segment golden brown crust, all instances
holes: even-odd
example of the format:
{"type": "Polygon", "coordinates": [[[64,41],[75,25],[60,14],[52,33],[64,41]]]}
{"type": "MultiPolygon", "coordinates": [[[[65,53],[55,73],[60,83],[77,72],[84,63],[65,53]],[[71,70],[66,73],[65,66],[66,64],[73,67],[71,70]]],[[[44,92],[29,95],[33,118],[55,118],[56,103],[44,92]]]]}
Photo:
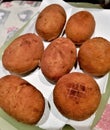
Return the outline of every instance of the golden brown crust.
{"type": "Polygon", "coordinates": [[[70,39],[61,37],[62,38],[58,38],[52,41],[50,44],[45,50],[42,57],[41,62],[41,69],[43,73],[47,78],[48,79],[51,81],[55,81],[56,82],[60,77],[69,72],[70,72],[70,71],[74,65],[76,61],[76,48],[74,44],[70,39]]]}
{"type": "Polygon", "coordinates": [[[44,111],[45,105],[45,101],[43,96],[40,91],[36,89],[36,88],[26,81],[22,79],[19,77],[12,75],[8,75],[3,77],[0,79],[0,107],[10,115],[19,121],[25,123],[30,124],[34,124],[38,122],[42,116],[44,111]]]}
{"type": "Polygon", "coordinates": [[[82,69],[86,72],[92,74],[94,76],[102,76],[109,72],[110,70],[110,42],[105,39],[101,37],[96,37],[94,38],[93,38],[85,42],[80,48],[78,56],[78,59],[81,70],[82,69]]]}
{"type": "Polygon", "coordinates": [[[37,32],[43,39],[47,41],[51,41],[59,36],[61,33],[66,21],[66,13],[63,7],[57,4],[52,4],[48,6],[41,11],[36,21],[36,23],[35,27],[37,32]]]}
{"type": "Polygon", "coordinates": [[[77,121],[84,120],[90,117],[96,110],[100,102],[101,96],[100,90],[98,85],[94,79],[88,75],[83,73],[75,72],[74,73],[70,73],[66,75],[59,79],[55,87],[53,92],[53,96],[54,102],[59,111],[60,112],[66,117],[70,119],[77,120],[77,121]]]}
{"type": "Polygon", "coordinates": [[[76,13],[71,16],[68,21],[66,27],[65,32],[67,37],[71,39],[72,41],[76,43],[76,45],[80,45],[85,41],[91,37],[95,29],[95,21],[93,16],[90,12],[86,11],[80,11],[76,13]]]}
{"type": "Polygon", "coordinates": [[[29,72],[37,67],[40,61],[42,54],[44,50],[44,47],[42,41],[39,36],[38,36],[34,34],[29,33],[27,34],[23,34],[25,35],[20,36],[13,41],[6,49],[4,52],[2,59],[4,67],[11,72],[13,72],[19,74],[23,74],[29,72]]]}

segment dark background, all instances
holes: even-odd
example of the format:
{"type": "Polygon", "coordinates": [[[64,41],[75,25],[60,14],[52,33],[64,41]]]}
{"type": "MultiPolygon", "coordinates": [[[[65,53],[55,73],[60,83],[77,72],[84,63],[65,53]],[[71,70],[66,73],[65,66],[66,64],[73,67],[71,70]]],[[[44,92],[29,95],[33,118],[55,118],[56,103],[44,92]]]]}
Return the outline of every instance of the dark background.
{"type": "Polygon", "coordinates": [[[99,0],[65,0],[63,1],[75,2],[85,2],[92,3],[96,4],[99,3],[99,0]]]}
{"type": "MultiPolygon", "coordinates": [[[[89,3],[94,3],[94,4],[99,3],[99,0],[63,0],[67,2],[89,2],[89,3]]],[[[3,2],[13,1],[12,0],[3,0],[3,2]]],[[[32,1],[41,1],[41,0],[32,0],[32,1]]],[[[21,1],[26,1],[26,0],[21,0],[21,1]]],[[[27,0],[28,2],[29,0],[27,0]]],[[[31,0],[30,0],[31,1],[31,0]]]]}

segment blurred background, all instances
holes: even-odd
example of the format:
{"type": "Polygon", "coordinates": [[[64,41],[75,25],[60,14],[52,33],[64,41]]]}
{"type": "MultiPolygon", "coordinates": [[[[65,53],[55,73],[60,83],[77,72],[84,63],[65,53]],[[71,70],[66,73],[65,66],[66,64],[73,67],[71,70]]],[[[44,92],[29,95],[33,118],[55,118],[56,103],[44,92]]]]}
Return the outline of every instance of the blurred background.
{"type": "Polygon", "coordinates": [[[103,8],[110,9],[110,0],[64,0],[64,1],[77,2],[84,2],[96,4],[100,4],[103,8]]]}
{"type": "MultiPolygon", "coordinates": [[[[108,9],[110,9],[110,0],[65,0],[63,1],[70,2],[85,2],[95,4],[100,4],[101,6],[102,7],[108,9]]],[[[15,1],[21,1],[19,0],[0,0],[0,2],[4,2],[15,1]]],[[[43,1],[41,0],[26,0],[29,1],[43,1]]],[[[23,1],[27,1],[25,0],[20,0],[23,1]]]]}

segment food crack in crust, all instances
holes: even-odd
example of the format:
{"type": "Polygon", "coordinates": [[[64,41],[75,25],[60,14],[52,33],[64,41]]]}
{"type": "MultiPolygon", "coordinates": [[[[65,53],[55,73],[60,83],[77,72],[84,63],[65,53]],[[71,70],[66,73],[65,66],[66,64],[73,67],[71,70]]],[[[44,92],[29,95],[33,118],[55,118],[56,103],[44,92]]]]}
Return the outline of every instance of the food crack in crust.
{"type": "Polygon", "coordinates": [[[82,97],[85,93],[85,86],[81,84],[75,83],[77,84],[72,83],[74,84],[69,84],[69,87],[67,89],[68,92],[67,97],[74,98],[78,99],[76,98],[78,97],[82,97]]]}

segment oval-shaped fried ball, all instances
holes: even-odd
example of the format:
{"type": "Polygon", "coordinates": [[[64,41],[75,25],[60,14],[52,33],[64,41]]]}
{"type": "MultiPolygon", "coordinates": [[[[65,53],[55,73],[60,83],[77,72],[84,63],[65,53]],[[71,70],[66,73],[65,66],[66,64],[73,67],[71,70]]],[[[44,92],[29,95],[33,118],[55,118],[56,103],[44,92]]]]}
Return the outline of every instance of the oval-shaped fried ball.
{"type": "Polygon", "coordinates": [[[101,94],[100,89],[98,85],[94,79],[90,76],[84,73],[74,72],[67,74],[60,78],[57,83],[54,89],[53,94],[53,99],[56,106],[60,113],[66,117],[73,120],[79,121],[84,120],[90,117],[97,109],[99,105],[101,97],[101,94]]]}
{"type": "Polygon", "coordinates": [[[45,106],[45,101],[43,96],[41,92],[38,90],[32,85],[28,82],[21,78],[13,75],[8,75],[1,78],[0,79],[0,107],[6,112],[17,120],[24,123],[30,124],[34,124],[38,122],[41,118],[43,114],[45,106]]]}
{"type": "Polygon", "coordinates": [[[85,41],[91,37],[95,29],[95,20],[93,16],[90,12],[86,11],[80,11],[76,13],[71,16],[67,22],[66,28],[65,30],[66,36],[72,40],[74,42],[75,42],[76,45],[80,45],[85,41]]]}
{"type": "Polygon", "coordinates": [[[88,40],[84,43],[83,44],[80,48],[78,55],[78,59],[80,67],[84,71],[94,76],[95,76],[99,77],[104,75],[110,71],[110,42],[107,40],[101,37],[96,37],[88,40]]]}
{"type": "Polygon", "coordinates": [[[74,65],[76,61],[76,48],[74,44],[70,39],[61,37],[62,38],[58,38],[52,41],[45,50],[42,57],[41,62],[41,68],[42,72],[47,79],[51,81],[56,82],[60,77],[69,72],[70,72],[70,71],[74,65]]]}
{"type": "Polygon", "coordinates": [[[44,40],[49,41],[50,41],[58,37],[61,33],[66,21],[66,13],[63,7],[57,4],[52,4],[48,6],[41,11],[36,21],[36,23],[35,27],[37,32],[44,40]]]}
{"type": "Polygon", "coordinates": [[[39,64],[42,54],[44,50],[44,46],[42,41],[40,37],[34,34],[28,33],[29,34],[25,34],[21,36],[20,36],[13,41],[12,42],[5,50],[3,55],[2,60],[4,66],[8,71],[19,74],[24,74],[29,72],[36,68],[39,64]]]}

